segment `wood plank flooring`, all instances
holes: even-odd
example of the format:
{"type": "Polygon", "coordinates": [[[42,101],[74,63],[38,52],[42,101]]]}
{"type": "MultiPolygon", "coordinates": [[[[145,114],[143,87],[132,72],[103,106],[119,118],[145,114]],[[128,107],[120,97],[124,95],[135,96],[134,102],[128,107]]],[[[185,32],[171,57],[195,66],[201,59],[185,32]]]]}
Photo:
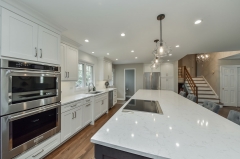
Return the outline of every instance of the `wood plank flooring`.
{"type": "Polygon", "coordinates": [[[44,158],[47,159],[94,159],[94,144],[91,143],[90,140],[93,135],[113,116],[120,108],[123,104],[116,104],[109,112],[109,113],[104,115],[96,121],[95,120],[95,125],[90,125],[85,128],[66,142],[50,154],[44,158]]]}

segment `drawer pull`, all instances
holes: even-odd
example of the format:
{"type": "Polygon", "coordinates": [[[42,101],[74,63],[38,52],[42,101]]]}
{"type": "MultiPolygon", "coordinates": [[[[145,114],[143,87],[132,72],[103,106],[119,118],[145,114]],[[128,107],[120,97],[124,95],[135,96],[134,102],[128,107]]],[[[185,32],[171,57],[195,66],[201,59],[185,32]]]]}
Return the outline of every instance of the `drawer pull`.
{"type": "Polygon", "coordinates": [[[70,107],[76,107],[78,105],[76,104],[77,105],[73,105],[70,107]]]}
{"type": "Polygon", "coordinates": [[[72,119],[74,119],[74,112],[72,112],[72,119]]]}
{"type": "Polygon", "coordinates": [[[90,102],[90,100],[86,100],[86,102],[90,102]]]}
{"type": "Polygon", "coordinates": [[[36,157],[37,156],[45,150],[43,148],[40,152],[35,155],[31,156],[33,157],[36,157]]]}
{"type": "Polygon", "coordinates": [[[88,104],[88,105],[85,106],[87,107],[91,105],[92,104],[88,104]]]}

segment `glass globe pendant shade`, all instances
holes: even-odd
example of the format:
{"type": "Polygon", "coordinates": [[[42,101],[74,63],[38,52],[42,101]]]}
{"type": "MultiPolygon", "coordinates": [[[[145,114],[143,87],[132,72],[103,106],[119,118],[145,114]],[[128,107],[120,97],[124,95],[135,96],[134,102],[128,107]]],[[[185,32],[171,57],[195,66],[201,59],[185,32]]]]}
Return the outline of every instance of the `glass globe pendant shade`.
{"type": "Polygon", "coordinates": [[[171,48],[168,46],[167,45],[165,42],[161,42],[163,43],[160,43],[158,48],[157,49],[157,56],[160,57],[164,57],[168,55],[171,51],[171,48]]]}

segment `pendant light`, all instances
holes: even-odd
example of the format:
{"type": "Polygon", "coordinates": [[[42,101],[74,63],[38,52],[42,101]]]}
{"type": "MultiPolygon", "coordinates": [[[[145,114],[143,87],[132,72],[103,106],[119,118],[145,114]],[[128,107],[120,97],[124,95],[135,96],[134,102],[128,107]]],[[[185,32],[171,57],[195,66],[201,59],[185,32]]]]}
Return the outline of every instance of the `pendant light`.
{"type": "Polygon", "coordinates": [[[162,36],[162,21],[165,17],[165,15],[163,14],[161,14],[157,16],[157,20],[161,21],[160,22],[160,37],[159,46],[157,51],[158,57],[163,57],[168,56],[168,54],[172,51],[170,47],[168,46],[167,46],[166,42],[163,41],[162,36]]]}

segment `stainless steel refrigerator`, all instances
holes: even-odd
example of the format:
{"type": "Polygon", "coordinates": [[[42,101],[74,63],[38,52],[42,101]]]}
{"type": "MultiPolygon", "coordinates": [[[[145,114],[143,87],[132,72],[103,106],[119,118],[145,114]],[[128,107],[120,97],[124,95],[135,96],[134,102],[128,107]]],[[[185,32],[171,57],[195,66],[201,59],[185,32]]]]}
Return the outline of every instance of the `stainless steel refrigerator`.
{"type": "Polygon", "coordinates": [[[145,72],[143,77],[144,79],[143,78],[144,85],[143,83],[144,89],[159,90],[160,90],[161,87],[160,82],[161,84],[160,77],[160,72],[145,72]]]}

